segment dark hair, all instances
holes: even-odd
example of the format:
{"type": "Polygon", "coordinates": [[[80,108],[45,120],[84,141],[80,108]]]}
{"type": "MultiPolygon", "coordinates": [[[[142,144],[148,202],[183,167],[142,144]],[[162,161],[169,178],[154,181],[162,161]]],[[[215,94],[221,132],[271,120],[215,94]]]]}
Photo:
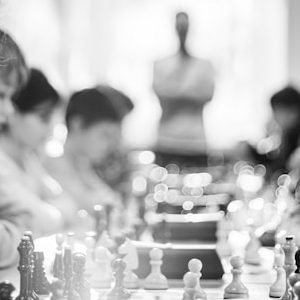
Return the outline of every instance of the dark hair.
{"type": "Polygon", "coordinates": [[[104,121],[120,123],[121,119],[117,111],[107,95],[95,88],[90,89],[85,89],[77,92],[72,95],[66,109],[66,124],[69,129],[70,125],[70,121],[75,117],[77,117],[82,121],[82,125],[86,128],[100,122],[106,122],[104,121]]]}
{"type": "Polygon", "coordinates": [[[282,108],[297,109],[300,113],[300,95],[298,91],[294,88],[290,86],[287,87],[274,94],[271,98],[270,103],[271,101],[271,106],[273,110],[278,108],[282,108]]]}
{"type": "Polygon", "coordinates": [[[24,57],[20,49],[16,43],[9,34],[0,29],[0,79],[6,83],[11,84],[10,80],[11,80],[10,76],[15,73],[17,77],[15,84],[16,86],[16,91],[22,87],[26,83],[28,75],[28,71],[24,57]]]}
{"type": "Polygon", "coordinates": [[[133,103],[129,97],[127,96],[122,92],[110,86],[104,85],[98,85],[97,87],[98,91],[99,91],[107,96],[116,110],[119,115],[119,117],[121,120],[132,111],[134,107],[133,103]]]}
{"type": "Polygon", "coordinates": [[[34,111],[42,105],[47,104],[47,108],[49,111],[57,105],[58,105],[60,99],[57,92],[49,82],[44,74],[39,70],[35,69],[31,69],[30,72],[28,81],[25,87],[13,98],[13,102],[17,110],[22,113],[26,113],[34,111]]]}

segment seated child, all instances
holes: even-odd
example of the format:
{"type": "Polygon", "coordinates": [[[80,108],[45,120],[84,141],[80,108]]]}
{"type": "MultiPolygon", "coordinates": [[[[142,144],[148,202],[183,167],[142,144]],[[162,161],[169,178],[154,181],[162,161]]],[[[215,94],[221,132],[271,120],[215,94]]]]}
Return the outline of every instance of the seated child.
{"type": "Polygon", "coordinates": [[[108,97],[97,89],[87,89],[74,93],[71,97],[66,110],[66,124],[68,133],[64,149],[64,154],[60,157],[47,159],[45,165],[50,173],[62,186],[71,196],[78,209],[83,209],[92,214],[95,205],[99,204],[111,208],[121,208],[120,195],[113,190],[97,176],[93,165],[105,159],[114,149],[121,137],[120,116],[112,103],[108,97]]]}

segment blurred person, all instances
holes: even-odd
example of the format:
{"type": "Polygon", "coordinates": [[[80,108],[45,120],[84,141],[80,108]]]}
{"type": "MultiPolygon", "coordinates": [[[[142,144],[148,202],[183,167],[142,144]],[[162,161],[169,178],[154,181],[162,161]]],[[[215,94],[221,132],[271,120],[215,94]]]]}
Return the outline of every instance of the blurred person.
{"type": "Polygon", "coordinates": [[[246,157],[255,163],[265,165],[267,170],[267,178],[275,178],[276,181],[279,174],[290,172],[290,161],[292,158],[295,151],[299,145],[300,131],[300,94],[294,87],[288,86],[274,94],[270,99],[270,103],[272,110],[272,116],[266,127],[266,137],[258,141],[258,143],[253,146],[247,143],[242,147],[246,157]]]}
{"type": "MultiPolygon", "coordinates": [[[[9,181],[3,180],[10,171],[1,162],[0,175],[0,235],[1,239],[0,254],[0,268],[6,268],[13,264],[17,263],[18,257],[17,247],[25,230],[31,230],[35,237],[43,233],[42,227],[45,221],[48,225],[57,218],[50,218],[48,209],[38,200],[26,197],[21,190],[16,189],[15,178],[11,178],[9,181]],[[44,218],[41,223],[41,218],[44,218]]],[[[19,47],[8,33],[0,29],[0,139],[4,138],[5,130],[7,130],[7,123],[14,113],[14,108],[12,104],[12,97],[22,89],[26,84],[28,77],[28,69],[23,55],[19,47]]],[[[0,143],[0,152],[4,153],[2,146],[0,143]]]]}
{"type": "MultiPolygon", "coordinates": [[[[128,154],[128,149],[123,145],[122,140],[118,140],[116,144],[107,155],[106,159],[99,160],[95,165],[95,169],[98,175],[112,188],[122,194],[122,199],[126,201],[130,197],[131,193],[131,185],[130,176],[132,172],[132,167],[129,161],[128,154]]],[[[134,107],[133,103],[130,98],[120,91],[106,85],[98,85],[97,88],[100,92],[105,94],[107,96],[119,115],[119,119],[120,127],[122,127],[122,123],[126,116],[132,111],[134,107]]]]}
{"type": "Polygon", "coordinates": [[[158,61],[154,62],[153,84],[153,88],[160,102],[162,110],[162,114],[156,147],[159,164],[178,163],[189,164],[194,166],[206,164],[207,145],[203,125],[203,110],[205,106],[212,98],[214,93],[215,77],[212,64],[208,61],[201,58],[193,57],[188,51],[186,44],[189,28],[189,17],[187,13],[183,12],[179,12],[176,16],[176,31],[179,42],[179,47],[178,52],[174,55],[158,61]]]}
{"type": "Polygon", "coordinates": [[[47,159],[44,164],[50,173],[72,197],[78,209],[83,209],[93,215],[95,205],[101,205],[109,211],[117,212],[121,210],[121,202],[120,195],[109,187],[104,181],[97,176],[94,165],[106,159],[114,150],[121,138],[120,115],[106,94],[100,91],[96,88],[82,90],[74,93],[71,97],[67,106],[65,119],[68,133],[64,148],[64,154],[60,157],[47,159]]]}
{"type": "Polygon", "coordinates": [[[62,196],[63,195],[61,187],[47,174],[43,168],[39,158],[39,151],[49,135],[52,124],[52,120],[55,110],[59,103],[59,97],[56,91],[49,83],[43,73],[33,68],[30,72],[27,84],[13,99],[15,111],[7,120],[7,125],[0,138],[0,162],[1,166],[0,175],[0,179],[4,187],[10,190],[14,197],[18,197],[33,206],[36,214],[37,226],[34,233],[38,232],[42,235],[53,233],[58,231],[64,229],[64,224],[71,222],[71,211],[70,206],[62,196]],[[52,227],[48,226],[51,221],[52,227]]]}

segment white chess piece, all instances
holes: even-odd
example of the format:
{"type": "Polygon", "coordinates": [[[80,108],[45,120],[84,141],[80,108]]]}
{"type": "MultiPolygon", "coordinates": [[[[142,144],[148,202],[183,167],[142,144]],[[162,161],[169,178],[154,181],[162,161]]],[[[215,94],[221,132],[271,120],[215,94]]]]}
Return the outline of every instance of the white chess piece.
{"type": "Polygon", "coordinates": [[[132,241],[128,238],[127,237],[125,241],[119,248],[119,253],[122,254],[126,255],[123,259],[123,260],[126,264],[124,283],[125,288],[134,289],[140,288],[139,287],[139,279],[135,273],[132,271],[138,268],[138,255],[136,247],[133,245],[132,241]]]}
{"type": "Polygon", "coordinates": [[[274,260],[274,268],[276,271],[276,279],[272,285],[271,286],[269,291],[269,295],[270,297],[279,298],[284,294],[286,287],[286,275],[285,271],[283,267],[284,263],[284,256],[279,254],[276,254],[274,260]]]}
{"type": "Polygon", "coordinates": [[[201,261],[198,259],[191,259],[188,264],[188,268],[190,272],[195,273],[197,276],[196,292],[196,298],[206,300],[207,298],[207,296],[205,292],[201,287],[200,283],[200,279],[202,275],[201,271],[203,266],[201,261]]]}
{"type": "Polygon", "coordinates": [[[230,263],[232,267],[231,273],[233,275],[231,283],[225,288],[224,293],[224,299],[249,298],[248,292],[248,289],[245,287],[240,278],[242,273],[242,267],[244,262],[242,257],[238,256],[235,256],[230,259],[230,263]]]}
{"type": "Polygon", "coordinates": [[[226,257],[231,255],[232,251],[232,249],[228,241],[229,231],[230,233],[231,227],[229,221],[224,218],[218,222],[217,227],[216,235],[217,239],[216,247],[217,253],[218,253],[220,257],[226,257]]]}
{"type": "Polygon", "coordinates": [[[85,276],[89,277],[90,276],[94,273],[95,267],[94,255],[95,245],[95,239],[91,236],[86,236],[84,242],[84,243],[86,247],[86,257],[85,272],[85,276]]]}
{"type": "Polygon", "coordinates": [[[72,252],[74,251],[75,235],[75,233],[73,232],[68,232],[67,235],[67,246],[68,244],[72,252]]]}
{"type": "Polygon", "coordinates": [[[197,293],[196,287],[198,280],[198,278],[196,274],[192,272],[186,272],[183,278],[184,287],[184,291],[183,295],[182,300],[194,300],[199,298],[196,298],[196,291],[197,293]]]}
{"type": "Polygon", "coordinates": [[[245,249],[245,262],[249,264],[256,265],[260,265],[261,263],[261,258],[259,252],[260,247],[261,249],[261,244],[257,237],[256,236],[253,230],[250,233],[250,239],[245,249]]]}
{"type": "Polygon", "coordinates": [[[163,251],[158,248],[154,248],[149,252],[150,258],[151,271],[150,273],[146,278],[144,284],[144,288],[147,289],[160,290],[164,289],[168,289],[168,283],[167,279],[161,272],[161,268],[163,255],[163,251]]]}
{"type": "Polygon", "coordinates": [[[107,288],[111,287],[111,283],[113,282],[113,276],[112,271],[111,264],[113,257],[109,250],[104,247],[100,246],[98,246],[95,251],[95,262],[96,264],[94,272],[91,277],[90,280],[91,286],[95,288],[107,288]]]}
{"type": "Polygon", "coordinates": [[[55,238],[56,240],[56,250],[61,251],[63,251],[63,244],[65,239],[63,234],[59,233],[60,234],[56,234],[55,238]]]}

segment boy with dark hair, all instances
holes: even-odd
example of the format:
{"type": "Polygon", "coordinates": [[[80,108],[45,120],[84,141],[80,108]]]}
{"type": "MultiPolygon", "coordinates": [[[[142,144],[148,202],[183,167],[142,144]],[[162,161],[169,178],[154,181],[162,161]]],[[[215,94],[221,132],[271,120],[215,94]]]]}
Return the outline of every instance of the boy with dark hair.
{"type": "Polygon", "coordinates": [[[112,89],[103,86],[97,88],[87,89],[74,93],[71,97],[66,110],[66,122],[68,133],[63,156],[58,158],[47,160],[46,165],[50,173],[74,199],[78,209],[84,209],[91,213],[95,205],[99,204],[106,206],[117,208],[121,207],[120,195],[114,191],[98,177],[93,166],[98,163],[106,159],[116,148],[121,138],[121,122],[124,116],[124,110],[119,106],[117,98],[111,96],[112,89]]]}

